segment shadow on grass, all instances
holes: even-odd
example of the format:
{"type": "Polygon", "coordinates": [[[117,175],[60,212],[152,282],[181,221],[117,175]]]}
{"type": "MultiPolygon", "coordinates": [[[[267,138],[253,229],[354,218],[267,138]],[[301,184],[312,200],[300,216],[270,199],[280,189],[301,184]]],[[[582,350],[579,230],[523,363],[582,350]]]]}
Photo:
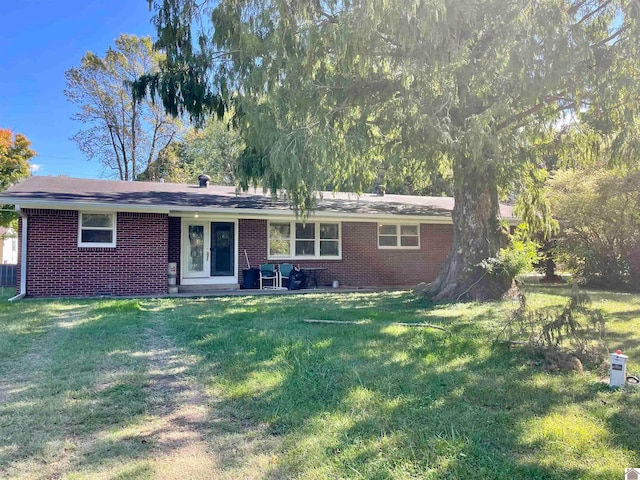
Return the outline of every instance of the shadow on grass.
{"type": "MultiPolygon", "coordinates": [[[[146,308],[163,316],[171,339],[200,361],[187,366],[187,374],[208,384],[213,393],[207,422],[211,438],[225,439],[217,448],[221,469],[233,470],[250,455],[261,455],[270,450],[269,438],[278,438],[279,452],[270,452],[276,464],[264,476],[279,478],[597,478],[591,456],[582,468],[580,451],[565,462],[547,462],[547,443],[543,437],[526,438],[526,426],[569,405],[598,406],[607,388],[578,376],[543,375],[525,352],[492,346],[490,342],[507,307],[503,304],[436,305],[402,292],[349,295],[312,295],[286,298],[257,297],[141,302],[82,303],[88,320],[56,326],[52,316],[33,327],[36,339],[13,358],[17,361],[36,350],[53,361],[34,365],[28,375],[36,389],[13,395],[2,411],[2,433],[11,432],[13,447],[1,461],[7,466],[26,458],[46,458],[48,445],[63,445],[70,437],[86,443],[74,464],[77,469],[101,463],[119,464],[142,460],[159,449],[156,440],[166,426],[140,431],[153,405],[147,387],[150,377],[140,353],[144,353],[144,329],[152,327],[146,308]],[[236,452],[235,435],[252,428],[267,440],[236,452]],[[447,327],[452,334],[433,329],[398,327],[390,323],[425,321],[447,327]],[[312,325],[301,322],[306,318],[353,321],[366,320],[364,325],[312,325]],[[41,439],[31,440],[34,431],[42,432],[41,439]],[[123,434],[107,435],[118,428],[123,434]]],[[[639,459],[632,439],[638,432],[635,414],[621,410],[603,420],[611,434],[639,459]]],[[[124,470],[121,479],[150,474],[147,466],[124,470]]],[[[160,449],[165,453],[182,445],[178,442],[160,449]]],[[[628,403],[637,412],[637,401],[628,403]]]]}
{"type": "Polygon", "coordinates": [[[392,327],[391,322],[416,319],[415,310],[430,307],[404,295],[393,297],[379,295],[356,302],[348,297],[293,300],[286,306],[279,302],[242,305],[243,311],[226,314],[215,309],[195,320],[173,317],[173,334],[205,358],[197,373],[209,379],[213,388],[224,393],[217,406],[233,420],[226,428],[234,428],[235,421],[269,425],[269,433],[284,438],[283,451],[273,478],[362,476],[366,478],[387,478],[401,473],[429,478],[590,478],[591,466],[582,467],[579,460],[546,466],[529,458],[544,458],[540,445],[523,440],[523,425],[570,403],[587,404],[601,396],[603,386],[571,377],[566,381],[575,388],[557,387],[557,382],[540,382],[540,372],[525,353],[489,347],[483,324],[494,322],[501,309],[492,305],[466,309],[456,321],[437,305],[427,315],[430,321],[453,324],[453,336],[435,330],[392,327]],[[305,318],[370,321],[364,325],[310,325],[300,322],[305,318]]]}
{"type": "MultiPolygon", "coordinates": [[[[311,359],[294,371],[278,390],[250,400],[259,405],[279,405],[282,413],[271,423],[274,433],[291,435],[296,441],[305,436],[324,435],[327,428],[330,433],[326,442],[314,442],[314,447],[321,447],[325,453],[323,460],[334,463],[336,476],[345,468],[357,471],[366,478],[383,477],[401,463],[418,475],[430,469],[439,477],[448,476],[478,478],[560,478],[558,467],[546,469],[536,465],[524,465],[516,460],[520,443],[519,432],[515,424],[535,415],[546,415],[553,407],[567,402],[566,394],[529,385],[530,375],[504,376],[492,375],[498,365],[510,363],[503,353],[496,353],[479,363],[471,361],[452,369],[434,367],[431,371],[421,368],[417,362],[398,366],[387,357],[379,356],[374,362],[368,357],[369,366],[360,368],[356,375],[347,369],[338,370],[331,364],[331,381],[327,382],[315,372],[324,372],[311,359]],[[331,417],[345,415],[350,419],[348,428],[331,425],[331,417]],[[323,429],[314,425],[318,418],[326,419],[323,429]]],[[[277,477],[304,474],[285,460],[277,477]]],[[[450,347],[442,352],[442,362],[457,360],[456,349],[450,347]]],[[[592,399],[595,391],[587,391],[571,400],[579,402],[592,399]]],[[[310,450],[293,446],[293,456],[309,456],[310,450]]],[[[579,474],[581,479],[588,469],[573,468],[564,473],[579,474]]],[[[472,357],[478,353],[469,350],[467,345],[463,353],[472,357]]],[[[353,355],[359,355],[359,346],[355,343],[353,355]]]]}
{"type": "Polygon", "coordinates": [[[126,305],[114,310],[97,302],[82,301],[42,302],[21,302],[8,323],[16,324],[15,331],[7,337],[19,343],[19,348],[9,350],[4,358],[0,359],[2,370],[13,370],[13,374],[2,379],[6,394],[0,410],[0,430],[3,438],[0,459],[3,475],[13,468],[29,470],[42,461],[55,465],[56,461],[68,454],[68,448],[82,452],[88,442],[93,442],[96,433],[142,418],[147,412],[148,402],[144,387],[147,381],[139,358],[130,357],[117,359],[109,354],[119,348],[135,352],[140,346],[140,336],[144,323],[137,319],[136,309],[126,305]],[[34,320],[28,317],[32,311],[34,320]]]}
{"type": "Polygon", "coordinates": [[[637,362],[640,355],[640,338],[632,336],[627,333],[609,332],[606,336],[606,344],[610,346],[609,351],[614,352],[619,349],[624,353],[631,356],[633,361],[637,362]]]}
{"type": "MultiPolygon", "coordinates": [[[[637,309],[625,311],[619,311],[615,312],[612,316],[614,316],[616,321],[624,322],[635,321],[640,320],[640,304],[637,309]]],[[[596,309],[599,305],[595,305],[596,309]]]]}

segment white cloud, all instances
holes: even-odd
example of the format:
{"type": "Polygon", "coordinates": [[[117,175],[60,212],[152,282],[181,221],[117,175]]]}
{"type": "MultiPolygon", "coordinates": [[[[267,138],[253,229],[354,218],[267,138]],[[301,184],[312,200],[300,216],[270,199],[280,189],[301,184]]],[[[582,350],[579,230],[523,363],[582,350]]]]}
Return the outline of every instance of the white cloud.
{"type": "Polygon", "coordinates": [[[42,164],[31,164],[30,169],[31,170],[31,174],[35,174],[39,171],[40,171],[43,166],[42,164]]]}

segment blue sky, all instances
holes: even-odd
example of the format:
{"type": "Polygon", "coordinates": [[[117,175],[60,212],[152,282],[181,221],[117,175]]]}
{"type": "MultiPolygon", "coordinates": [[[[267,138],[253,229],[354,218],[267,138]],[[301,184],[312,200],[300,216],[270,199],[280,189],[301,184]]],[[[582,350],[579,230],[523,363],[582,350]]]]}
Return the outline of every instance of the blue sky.
{"type": "Polygon", "coordinates": [[[40,155],[31,160],[38,168],[37,175],[64,175],[86,178],[110,178],[110,173],[97,161],[88,161],[69,138],[83,126],[70,118],[75,110],[63,94],[65,86],[64,71],[79,65],[82,57],[89,50],[101,56],[121,33],[153,36],[154,29],[150,22],[151,17],[146,0],[0,0],[0,9],[3,18],[0,33],[0,128],[9,128],[15,133],[23,133],[32,143],[32,147],[40,155]]]}

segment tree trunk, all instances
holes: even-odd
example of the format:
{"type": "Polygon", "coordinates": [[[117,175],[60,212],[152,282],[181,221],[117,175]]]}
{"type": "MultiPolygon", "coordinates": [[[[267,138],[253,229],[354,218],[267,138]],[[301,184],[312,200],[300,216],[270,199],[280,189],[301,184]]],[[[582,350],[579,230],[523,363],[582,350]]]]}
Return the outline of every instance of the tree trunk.
{"type": "Polygon", "coordinates": [[[550,283],[563,281],[561,277],[556,274],[556,267],[557,267],[554,256],[555,256],[554,249],[556,245],[556,239],[550,240],[543,240],[541,250],[540,248],[541,258],[540,264],[543,268],[544,276],[541,281],[550,283]]]}
{"type": "Polygon", "coordinates": [[[484,162],[475,162],[469,159],[463,158],[454,164],[455,192],[455,206],[452,214],[453,224],[453,241],[446,261],[438,277],[425,292],[435,300],[477,300],[481,301],[500,298],[511,287],[512,279],[500,274],[490,274],[480,265],[482,261],[495,256],[506,243],[506,233],[502,227],[500,214],[495,169],[484,162]]]}

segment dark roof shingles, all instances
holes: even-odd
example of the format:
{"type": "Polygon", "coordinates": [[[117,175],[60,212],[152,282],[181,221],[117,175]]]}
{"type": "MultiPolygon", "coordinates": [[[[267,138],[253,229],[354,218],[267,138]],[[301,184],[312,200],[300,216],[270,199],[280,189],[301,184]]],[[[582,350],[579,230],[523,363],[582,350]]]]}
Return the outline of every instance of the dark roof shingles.
{"type": "MultiPolygon", "coordinates": [[[[205,188],[192,185],[146,182],[131,182],[85,179],[57,176],[33,176],[1,193],[0,197],[8,197],[17,204],[22,200],[50,202],[77,202],[151,206],[166,206],[177,210],[181,207],[268,210],[288,210],[292,208],[286,200],[273,198],[260,192],[236,194],[235,188],[227,186],[212,186],[205,188]]],[[[380,196],[369,194],[358,196],[354,194],[324,192],[322,198],[318,199],[316,211],[339,214],[383,214],[427,216],[449,216],[454,206],[453,198],[447,197],[432,197],[393,195],[380,196]]],[[[501,210],[502,216],[508,218],[512,215],[511,207],[502,205],[501,210]]]]}

